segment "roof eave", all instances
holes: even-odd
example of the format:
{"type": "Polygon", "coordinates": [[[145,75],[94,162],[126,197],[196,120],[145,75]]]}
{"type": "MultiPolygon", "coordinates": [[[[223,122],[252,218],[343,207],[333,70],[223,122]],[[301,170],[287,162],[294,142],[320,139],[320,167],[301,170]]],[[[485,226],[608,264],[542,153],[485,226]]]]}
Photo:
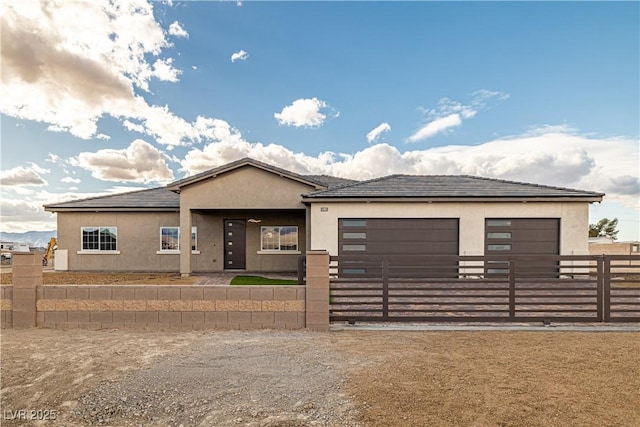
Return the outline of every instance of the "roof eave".
{"type": "Polygon", "coordinates": [[[459,202],[490,202],[494,203],[507,202],[519,202],[523,203],[532,202],[584,202],[593,203],[602,201],[602,196],[585,196],[531,197],[435,197],[317,197],[308,197],[304,196],[302,201],[306,203],[323,202],[383,202],[387,203],[394,202],[424,202],[428,203],[459,202]]]}
{"type": "Polygon", "coordinates": [[[48,212],[124,212],[179,212],[181,208],[177,207],[66,207],[44,206],[44,210],[48,212]]]}

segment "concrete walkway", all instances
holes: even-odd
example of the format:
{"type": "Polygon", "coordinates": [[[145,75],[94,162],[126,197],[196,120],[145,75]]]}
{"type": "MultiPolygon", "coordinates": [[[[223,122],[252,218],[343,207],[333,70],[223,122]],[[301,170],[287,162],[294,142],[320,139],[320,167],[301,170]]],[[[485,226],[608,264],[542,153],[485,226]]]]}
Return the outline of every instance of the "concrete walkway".
{"type": "Polygon", "coordinates": [[[234,272],[223,272],[209,273],[205,275],[193,275],[200,278],[193,285],[220,286],[229,285],[231,281],[234,277],[239,275],[258,276],[269,278],[278,279],[297,280],[297,273],[266,273],[262,272],[256,273],[240,271],[234,272]]]}
{"type": "Polygon", "coordinates": [[[493,323],[489,324],[457,323],[446,323],[357,323],[352,325],[348,324],[331,324],[330,331],[522,331],[555,332],[640,332],[640,323],[553,323],[547,326],[540,323],[493,323]]]}

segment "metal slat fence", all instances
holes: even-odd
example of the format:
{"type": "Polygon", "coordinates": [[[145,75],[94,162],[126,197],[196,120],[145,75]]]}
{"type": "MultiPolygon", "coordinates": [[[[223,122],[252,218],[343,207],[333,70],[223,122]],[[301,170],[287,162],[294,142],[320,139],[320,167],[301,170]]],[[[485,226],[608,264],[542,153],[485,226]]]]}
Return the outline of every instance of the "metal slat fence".
{"type": "Polygon", "coordinates": [[[635,322],[640,321],[640,256],[415,256],[410,258],[393,256],[350,256],[331,256],[330,277],[330,321],[400,322],[429,321],[498,321],[635,322]]]}

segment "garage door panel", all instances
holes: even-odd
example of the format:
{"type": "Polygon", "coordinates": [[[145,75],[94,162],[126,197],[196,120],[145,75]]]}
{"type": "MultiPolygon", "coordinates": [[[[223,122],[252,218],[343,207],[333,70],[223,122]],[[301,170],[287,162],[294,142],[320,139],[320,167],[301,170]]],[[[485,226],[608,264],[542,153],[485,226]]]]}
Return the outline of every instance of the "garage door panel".
{"type": "MultiPolygon", "coordinates": [[[[560,220],[556,218],[518,218],[514,219],[485,219],[485,253],[489,255],[559,255],[559,238],[560,220]]],[[[531,259],[526,264],[535,265],[534,274],[547,277],[555,277],[558,273],[556,261],[543,263],[531,259]]],[[[487,274],[492,274],[492,269],[487,268],[487,274]]]]}
{"type": "Polygon", "coordinates": [[[544,241],[557,243],[558,237],[557,229],[533,229],[529,230],[513,230],[513,239],[517,241],[536,242],[544,242],[544,241]]]}
{"type": "Polygon", "coordinates": [[[557,242],[517,242],[513,244],[513,253],[520,254],[528,254],[551,255],[557,255],[557,242]]]}
{"type": "Polygon", "coordinates": [[[385,229],[381,230],[378,229],[374,230],[368,230],[357,235],[350,231],[341,231],[342,239],[351,241],[355,239],[359,240],[364,239],[371,241],[382,242],[393,242],[404,241],[408,242],[412,241],[417,242],[434,242],[451,241],[453,234],[451,230],[431,230],[419,229],[415,230],[407,229],[385,229]]]}
{"type": "Polygon", "coordinates": [[[536,230],[558,230],[558,220],[555,218],[522,218],[518,219],[512,219],[512,229],[527,230],[525,229],[536,230]]]}
{"type": "Polygon", "coordinates": [[[457,254],[457,244],[450,242],[437,242],[433,243],[419,242],[396,242],[391,245],[387,243],[375,243],[373,242],[366,245],[366,253],[372,255],[400,255],[423,254],[435,255],[436,254],[457,254]]]}
{"type": "MultiPolygon", "coordinates": [[[[355,255],[394,256],[390,264],[390,274],[395,277],[418,275],[437,277],[452,277],[457,275],[457,262],[452,261],[448,269],[443,270],[435,267],[442,262],[426,259],[424,255],[458,255],[459,251],[458,234],[459,220],[455,218],[373,218],[362,218],[358,219],[339,219],[339,255],[355,255]]],[[[340,274],[355,276],[371,273],[375,269],[367,268],[358,268],[352,263],[340,267],[340,274]]]]}
{"type": "Polygon", "coordinates": [[[458,220],[449,218],[439,219],[441,218],[375,218],[373,219],[366,219],[366,227],[370,229],[399,229],[422,230],[420,229],[431,230],[448,229],[457,231],[458,227],[458,220]]]}

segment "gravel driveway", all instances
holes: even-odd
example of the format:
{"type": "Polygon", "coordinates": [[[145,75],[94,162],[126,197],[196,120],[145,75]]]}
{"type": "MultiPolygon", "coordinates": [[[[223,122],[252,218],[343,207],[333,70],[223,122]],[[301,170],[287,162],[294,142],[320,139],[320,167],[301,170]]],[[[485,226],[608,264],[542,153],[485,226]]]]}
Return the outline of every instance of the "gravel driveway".
{"type": "MultiPolygon", "coordinates": [[[[192,426],[246,425],[251,426],[295,426],[358,425],[355,410],[343,390],[345,360],[328,348],[331,334],[314,334],[302,331],[257,331],[253,332],[177,333],[117,331],[72,331],[34,330],[25,332],[31,336],[31,342],[21,349],[15,348],[23,331],[3,331],[3,388],[2,407],[12,410],[56,410],[55,425],[192,426]],[[40,351],[37,342],[44,343],[57,339],[62,345],[41,349],[47,358],[32,353],[40,351]],[[27,358],[26,366],[19,370],[8,368],[9,358],[21,360],[27,358]],[[65,354],[65,342],[76,354],[65,354]],[[35,399],[25,399],[25,395],[31,395],[35,399]],[[29,363],[34,357],[39,363],[29,363]]],[[[5,415],[2,425],[22,425],[20,420],[9,420],[5,415]]]]}
{"type": "Polygon", "coordinates": [[[466,331],[448,332],[350,331],[322,333],[299,331],[210,331],[60,330],[42,329],[1,331],[0,355],[2,426],[9,426],[234,426],[447,426],[563,426],[598,427],[605,425],[632,427],[640,426],[640,334],[636,332],[561,332],[542,327],[537,331],[466,331]],[[37,417],[46,413],[55,415],[55,420],[26,422],[23,415],[37,417]]]}
{"type": "Polygon", "coordinates": [[[149,369],[137,372],[118,382],[103,384],[81,397],[79,406],[75,412],[77,418],[88,424],[113,423],[136,426],[140,421],[172,425],[236,425],[259,426],[349,425],[351,404],[342,391],[343,381],[338,367],[342,362],[306,333],[268,333],[266,341],[264,333],[250,333],[217,334],[198,342],[198,348],[182,358],[163,361],[149,369]]]}

